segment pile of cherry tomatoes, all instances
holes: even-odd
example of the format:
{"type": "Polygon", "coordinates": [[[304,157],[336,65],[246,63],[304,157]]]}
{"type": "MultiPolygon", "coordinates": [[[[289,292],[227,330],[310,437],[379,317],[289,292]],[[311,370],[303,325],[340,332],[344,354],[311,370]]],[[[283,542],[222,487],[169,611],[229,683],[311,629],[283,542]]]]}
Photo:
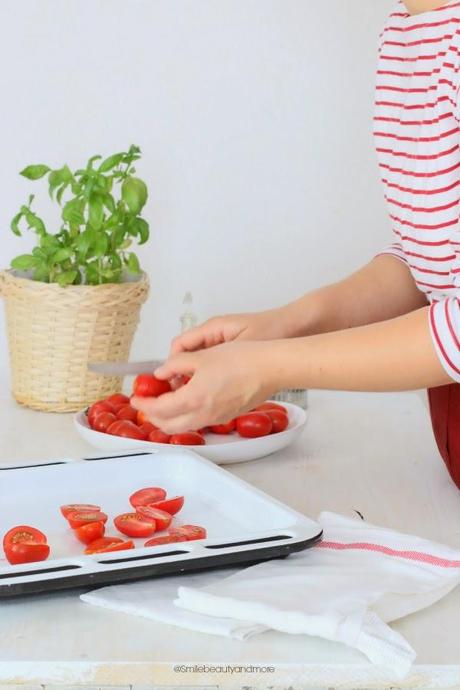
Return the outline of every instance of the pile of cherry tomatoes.
{"type": "MultiPolygon", "coordinates": [[[[130,496],[129,501],[133,510],[114,517],[113,523],[118,532],[129,538],[128,540],[115,536],[107,536],[105,532],[108,515],[101,510],[100,506],[92,504],[69,504],[61,506],[60,510],[78,540],[86,546],[84,553],[89,554],[107,553],[136,548],[132,538],[148,539],[143,546],[150,547],[177,542],[189,541],[207,538],[206,528],[194,525],[185,525],[170,528],[173,518],[184,506],[184,496],[167,497],[166,491],[160,487],[147,487],[137,491],[130,496]]],[[[9,530],[3,539],[3,548],[8,562],[13,565],[46,560],[50,554],[50,548],[46,535],[36,528],[28,526],[18,526],[9,530]]]]}
{"type": "MultiPolygon", "coordinates": [[[[243,438],[255,438],[283,431],[288,427],[289,421],[286,408],[274,402],[267,401],[251,411],[225,423],[177,434],[169,435],[151,423],[142,412],[136,410],[131,406],[129,397],[119,393],[95,403],[87,410],[88,423],[95,431],[138,440],[175,445],[205,445],[205,434],[209,432],[221,435],[236,433],[243,438]]],[[[144,397],[156,397],[172,390],[169,383],[158,379],[153,374],[141,374],[134,380],[133,395],[144,397]]]]}

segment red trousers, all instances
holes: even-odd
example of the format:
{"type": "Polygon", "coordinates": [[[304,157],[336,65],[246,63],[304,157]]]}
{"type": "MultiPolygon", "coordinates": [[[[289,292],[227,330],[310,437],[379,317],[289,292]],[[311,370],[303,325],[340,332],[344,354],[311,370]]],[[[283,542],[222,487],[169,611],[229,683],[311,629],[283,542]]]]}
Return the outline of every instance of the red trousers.
{"type": "Polygon", "coordinates": [[[433,429],[439,451],[445,462],[451,476],[456,485],[460,490],[460,384],[450,384],[428,390],[430,410],[433,429]]]}

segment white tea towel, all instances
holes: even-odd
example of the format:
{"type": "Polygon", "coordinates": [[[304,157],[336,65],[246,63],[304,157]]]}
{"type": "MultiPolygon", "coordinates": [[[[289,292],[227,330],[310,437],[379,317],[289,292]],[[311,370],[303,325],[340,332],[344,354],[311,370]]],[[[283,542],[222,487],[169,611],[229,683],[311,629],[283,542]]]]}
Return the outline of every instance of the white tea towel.
{"type": "MultiPolygon", "coordinates": [[[[227,636],[234,639],[243,640],[257,633],[264,632],[267,628],[263,626],[233,618],[211,618],[207,615],[189,612],[175,606],[174,602],[180,585],[185,583],[191,587],[199,587],[205,584],[212,584],[221,580],[224,574],[220,571],[200,574],[167,577],[151,580],[145,580],[125,585],[118,585],[110,586],[81,595],[81,601],[121,612],[139,616],[159,622],[174,625],[198,632],[227,636]]],[[[225,574],[234,573],[234,570],[226,570],[225,574]]]]}
{"type": "Polygon", "coordinates": [[[228,572],[193,575],[194,582],[184,577],[105,588],[83,596],[84,601],[145,616],[191,629],[243,639],[268,629],[294,634],[306,634],[340,642],[363,652],[372,663],[402,678],[407,674],[416,654],[403,637],[391,629],[387,623],[433,604],[454,588],[460,581],[460,552],[433,542],[371,525],[362,521],[326,512],[318,517],[324,531],[323,542],[315,547],[282,560],[275,560],[253,566],[228,576],[228,572]],[[177,598],[173,600],[178,585],[177,598]]]}

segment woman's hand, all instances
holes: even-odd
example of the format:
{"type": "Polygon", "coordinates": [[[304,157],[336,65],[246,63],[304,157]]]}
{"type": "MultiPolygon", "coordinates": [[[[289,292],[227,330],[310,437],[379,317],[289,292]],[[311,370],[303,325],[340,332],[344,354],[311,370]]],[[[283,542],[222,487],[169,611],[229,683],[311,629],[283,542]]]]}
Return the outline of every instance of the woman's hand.
{"type": "Polygon", "coordinates": [[[289,337],[287,320],[284,308],[280,308],[256,313],[245,313],[214,317],[196,327],[189,330],[175,338],[172,343],[170,354],[174,355],[184,352],[191,352],[238,340],[249,340],[254,341],[279,339],[289,337]]]}
{"type": "Polygon", "coordinates": [[[275,391],[276,385],[270,374],[268,343],[242,341],[224,344],[195,352],[184,352],[174,355],[161,367],[154,372],[158,378],[169,380],[184,376],[192,376],[191,381],[173,392],[164,394],[158,398],[148,398],[134,397],[131,402],[135,408],[144,412],[150,421],[167,433],[178,433],[228,421],[238,415],[251,409],[265,400],[275,391]]]}

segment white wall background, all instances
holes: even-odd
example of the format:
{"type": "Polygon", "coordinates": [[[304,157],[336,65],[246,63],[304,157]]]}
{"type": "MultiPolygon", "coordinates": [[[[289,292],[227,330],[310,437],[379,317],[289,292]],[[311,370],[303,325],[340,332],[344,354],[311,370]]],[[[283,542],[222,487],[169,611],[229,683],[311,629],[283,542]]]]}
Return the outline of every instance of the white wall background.
{"type": "MultiPolygon", "coordinates": [[[[6,266],[14,255],[30,250],[33,238],[18,239],[9,232],[9,221],[32,187],[37,192],[41,183],[29,183],[16,173],[31,162],[78,165],[94,152],[106,155],[135,143],[142,147],[143,160],[137,169],[152,191],[146,213],[153,229],[152,241],[140,250],[141,263],[151,276],[152,289],[135,342],[133,356],[165,355],[170,338],[177,332],[184,292],[192,290],[199,319],[222,312],[262,309],[288,301],[314,286],[336,279],[368,260],[390,237],[372,144],[372,105],[377,36],[395,0],[163,0],[22,0],[0,5],[0,82],[2,131],[0,177],[0,265],[6,266]]],[[[0,320],[0,368],[7,369],[4,323],[0,320]]],[[[51,220],[46,193],[43,185],[44,203],[36,206],[51,220]]]]}

